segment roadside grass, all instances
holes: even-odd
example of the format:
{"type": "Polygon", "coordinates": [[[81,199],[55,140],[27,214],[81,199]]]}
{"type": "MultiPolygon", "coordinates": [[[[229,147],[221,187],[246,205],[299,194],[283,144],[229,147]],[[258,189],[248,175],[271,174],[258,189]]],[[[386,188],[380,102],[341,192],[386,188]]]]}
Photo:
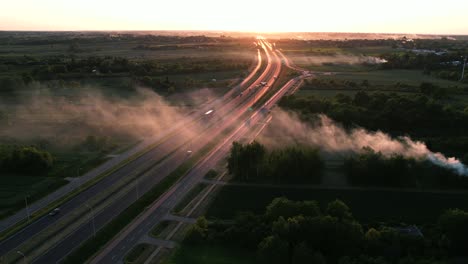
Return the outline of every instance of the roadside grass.
{"type": "MultiPolygon", "coordinates": [[[[147,152],[161,143],[166,138],[164,138],[159,141],[134,154],[123,161],[117,165],[104,172],[98,176],[91,180],[85,183],[80,187],[70,192],[66,195],[61,198],[54,201],[47,206],[31,214],[31,221],[34,221],[47,214],[51,210],[70,200],[86,189],[94,185],[107,176],[113,173],[134,160],[143,155],[147,152]]],[[[13,226],[4,231],[0,232],[0,240],[10,236],[28,225],[30,223],[25,218],[13,226]]]]}
{"type": "Polygon", "coordinates": [[[65,179],[54,177],[25,176],[15,175],[7,176],[3,174],[0,178],[0,219],[8,216],[24,208],[25,208],[25,196],[29,204],[43,197],[49,193],[68,183],[65,179]]]}
{"type": "Polygon", "coordinates": [[[124,261],[125,264],[129,264],[144,263],[144,262],[151,254],[157,247],[156,246],[144,243],[145,244],[139,244],[132,248],[132,250],[125,256],[124,261]]]}
{"type": "Polygon", "coordinates": [[[190,190],[188,194],[184,196],[182,200],[173,208],[173,212],[176,214],[180,214],[189,203],[208,186],[208,184],[200,183],[198,184],[190,190]]]}
{"type": "Polygon", "coordinates": [[[50,151],[55,158],[54,165],[51,171],[45,177],[30,175],[24,175],[4,176],[0,177],[0,219],[3,219],[11,215],[24,208],[25,204],[25,196],[28,196],[28,203],[32,204],[34,202],[54,191],[68,182],[63,178],[70,177],[78,177],[93,169],[110,159],[107,155],[113,152],[109,151],[104,152],[98,151],[74,151],[69,149],[65,151],[50,151]]]}
{"type": "Polygon", "coordinates": [[[262,213],[266,207],[274,198],[284,196],[293,200],[317,200],[323,208],[327,203],[336,199],[342,199],[352,210],[354,215],[358,220],[369,223],[383,221],[389,222],[393,221],[398,223],[402,222],[419,224],[437,221],[437,217],[444,211],[451,208],[459,208],[464,210],[468,210],[468,193],[440,193],[409,191],[370,190],[362,189],[357,190],[335,189],[289,188],[280,186],[274,187],[223,186],[219,193],[208,210],[207,216],[212,218],[231,219],[240,211],[251,211],[257,213],[262,213]]]}
{"type": "Polygon", "coordinates": [[[251,252],[247,250],[230,246],[215,244],[203,244],[193,245],[183,244],[165,261],[162,262],[165,264],[183,264],[187,263],[196,264],[245,264],[256,263],[255,258],[255,252],[251,252]]]}
{"type": "Polygon", "coordinates": [[[206,173],[204,178],[207,179],[214,179],[218,176],[218,172],[216,170],[212,169],[210,170],[206,173]]]}
{"type": "Polygon", "coordinates": [[[150,231],[150,235],[156,238],[161,239],[166,239],[167,235],[171,232],[174,227],[178,225],[179,222],[167,220],[164,220],[159,223],[150,231]]]}
{"type": "MultiPolygon", "coordinates": [[[[58,220],[52,225],[46,228],[22,244],[17,248],[32,258],[38,257],[45,252],[52,246],[58,244],[64,238],[83,224],[90,221],[89,215],[90,211],[88,206],[92,207],[94,212],[100,212],[116,199],[118,199],[130,192],[134,189],[134,180],[152,169],[165,159],[170,154],[158,161],[150,167],[139,171],[134,171],[133,175],[131,175],[116,182],[106,190],[91,198],[86,202],[87,206],[82,206],[67,214],[58,220]]],[[[18,255],[15,251],[11,251],[3,256],[8,263],[8,261],[18,259],[18,255]]]]}

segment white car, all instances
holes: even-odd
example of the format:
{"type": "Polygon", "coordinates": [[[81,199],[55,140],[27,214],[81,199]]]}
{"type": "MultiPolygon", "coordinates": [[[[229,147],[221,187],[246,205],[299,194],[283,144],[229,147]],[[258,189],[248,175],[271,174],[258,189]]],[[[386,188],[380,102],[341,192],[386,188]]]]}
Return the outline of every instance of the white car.
{"type": "Polygon", "coordinates": [[[56,208],[52,210],[49,214],[49,216],[53,216],[59,213],[60,212],[60,208],[56,208]]]}

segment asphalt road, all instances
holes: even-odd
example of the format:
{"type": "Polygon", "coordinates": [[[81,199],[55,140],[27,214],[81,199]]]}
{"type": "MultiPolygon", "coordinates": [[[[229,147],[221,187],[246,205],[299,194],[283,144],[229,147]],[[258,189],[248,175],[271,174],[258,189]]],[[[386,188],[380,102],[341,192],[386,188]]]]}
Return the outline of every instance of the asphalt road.
{"type": "MultiPolygon", "coordinates": [[[[257,99],[246,94],[244,97],[239,96],[224,105],[224,107],[217,110],[219,116],[229,116],[229,118],[223,118],[219,125],[216,125],[204,133],[208,136],[201,136],[191,144],[194,152],[200,149],[208,143],[210,139],[221,132],[230,125],[246,111],[250,105],[249,103],[253,102],[257,99]],[[230,106],[235,106],[241,104],[234,110],[230,106]]],[[[41,257],[33,261],[36,263],[54,263],[60,260],[68,254],[81,243],[93,235],[91,223],[89,222],[82,225],[75,231],[41,257]]],[[[146,177],[140,181],[139,186],[141,195],[147,191],[180,165],[185,159],[187,154],[185,150],[179,150],[172,155],[157,166],[150,177],[146,177]]],[[[116,200],[110,205],[96,214],[94,218],[96,229],[101,228],[136,200],[136,192],[131,191],[116,200]]],[[[264,73],[251,87],[255,86],[266,78],[272,79],[272,75],[280,73],[278,67],[272,67],[270,63],[264,73]]],[[[263,94],[268,90],[266,89],[258,89],[258,93],[263,94]]],[[[173,143],[165,143],[170,145],[173,143]]]]}
{"type": "MultiPolygon", "coordinates": [[[[141,216],[134,221],[125,231],[116,238],[98,255],[93,259],[91,263],[116,263],[121,262],[128,251],[136,245],[144,236],[150,232],[151,228],[164,219],[165,216],[190,190],[194,186],[203,179],[204,175],[222,159],[227,156],[233,141],[238,140],[244,137],[251,132],[251,127],[263,121],[268,117],[263,114],[262,109],[269,109],[300,79],[298,78],[292,80],[285,85],[260,108],[256,110],[243,120],[249,120],[249,122],[243,122],[219,144],[179,182],[171,188],[141,216]]],[[[274,80],[273,76],[278,75],[280,70],[279,60],[275,58],[274,63],[276,64],[272,72],[269,77],[267,86],[273,84],[274,80]]],[[[249,102],[252,104],[259,98],[255,97],[249,102]]]]}
{"type": "MultiPolygon", "coordinates": [[[[14,235],[4,240],[0,244],[0,256],[14,249],[19,245],[54,223],[67,214],[71,212],[78,207],[82,206],[89,198],[98,194],[103,190],[108,188],[121,179],[138,171],[144,171],[153,166],[157,162],[174,150],[176,146],[180,146],[181,138],[184,138],[184,133],[176,133],[176,135],[171,137],[159,145],[135,160],[125,165],[125,166],[106,177],[93,186],[84,191],[69,201],[60,206],[61,210],[60,214],[53,217],[45,216],[32,223],[14,235]]],[[[237,100],[237,97],[232,100],[236,89],[232,89],[221,98],[213,102],[207,109],[214,108],[225,105],[226,101],[231,102],[237,100]]],[[[116,210],[103,210],[102,224],[107,223],[109,218],[113,217],[118,214],[112,213],[116,210]]],[[[184,127],[188,123],[197,118],[205,113],[206,109],[202,110],[192,114],[189,120],[176,126],[184,127]]],[[[258,52],[258,63],[254,70],[248,78],[252,78],[255,73],[260,67],[261,58],[258,52]]],[[[144,187],[148,186],[145,182],[141,182],[141,193],[144,193],[145,189],[144,187]]],[[[147,184],[153,184],[161,180],[156,177],[153,182],[147,184]]],[[[97,227],[100,220],[97,215],[95,220],[97,227]]],[[[120,205],[125,208],[125,203],[126,200],[120,205]]],[[[79,239],[75,241],[83,241],[79,239]]]]}

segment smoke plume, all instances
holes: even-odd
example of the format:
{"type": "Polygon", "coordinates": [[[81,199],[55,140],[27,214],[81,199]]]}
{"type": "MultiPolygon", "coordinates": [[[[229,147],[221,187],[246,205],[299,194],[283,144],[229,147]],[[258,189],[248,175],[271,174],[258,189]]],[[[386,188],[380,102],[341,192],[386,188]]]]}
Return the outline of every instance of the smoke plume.
{"type": "MultiPolygon", "coordinates": [[[[3,120],[0,126],[0,137],[20,140],[37,139],[46,139],[59,144],[73,143],[89,135],[129,137],[139,140],[155,136],[180,122],[185,122],[189,111],[193,109],[191,104],[178,106],[169,103],[157,94],[147,89],[139,89],[136,95],[126,99],[109,97],[98,92],[87,89],[88,92],[76,94],[72,96],[58,96],[46,91],[28,98],[20,98],[21,102],[10,104],[1,104],[0,111],[8,114],[7,121],[3,120]]],[[[185,102],[194,101],[200,101],[197,95],[186,95],[184,98],[185,102]]],[[[191,134],[196,135],[199,128],[193,128],[189,131],[185,131],[185,138],[191,134]]],[[[209,101],[210,95],[204,93],[204,100],[209,101]]]]}
{"type": "Polygon", "coordinates": [[[339,54],[332,55],[320,55],[300,56],[296,56],[292,55],[293,61],[300,65],[320,65],[329,63],[334,64],[347,64],[351,65],[360,64],[370,64],[372,65],[386,63],[387,61],[381,58],[370,56],[359,55],[359,56],[339,54]]]}
{"type": "Polygon", "coordinates": [[[426,159],[436,165],[450,169],[460,175],[468,176],[468,168],[457,159],[452,157],[446,157],[441,153],[435,153],[429,150],[423,142],[413,140],[407,136],[394,138],[380,131],[375,132],[371,132],[361,128],[354,129],[347,131],[325,115],[320,115],[318,119],[314,125],[310,125],[301,121],[296,114],[287,112],[280,110],[276,110],[273,116],[273,120],[271,125],[264,135],[260,139],[260,141],[273,147],[277,147],[284,144],[304,144],[316,146],[325,152],[334,153],[361,153],[366,146],[377,152],[381,152],[385,156],[389,156],[395,154],[400,154],[404,156],[419,159],[426,159]]]}

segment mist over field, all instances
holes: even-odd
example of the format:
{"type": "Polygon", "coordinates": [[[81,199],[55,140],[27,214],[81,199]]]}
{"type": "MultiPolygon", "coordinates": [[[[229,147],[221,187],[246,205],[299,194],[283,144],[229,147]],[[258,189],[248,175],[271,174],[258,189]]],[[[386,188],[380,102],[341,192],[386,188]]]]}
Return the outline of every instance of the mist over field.
{"type": "Polygon", "coordinates": [[[381,64],[386,62],[386,60],[377,57],[360,55],[354,55],[337,54],[333,55],[313,55],[307,56],[309,55],[299,56],[292,56],[294,60],[297,64],[304,65],[320,65],[329,63],[332,64],[350,64],[348,65],[363,64],[374,65],[381,64]]]}
{"type": "MultiPolygon", "coordinates": [[[[0,110],[9,114],[0,131],[0,136],[19,140],[44,139],[66,143],[73,143],[68,141],[72,141],[77,138],[82,138],[88,135],[99,135],[104,136],[113,135],[129,137],[139,140],[155,136],[165,131],[179,122],[184,122],[187,118],[187,109],[183,106],[175,106],[156,93],[148,89],[139,88],[133,99],[114,98],[106,96],[96,89],[70,97],[57,96],[43,90],[38,94],[18,99],[20,103],[12,104],[4,104],[0,110]]],[[[201,97],[205,100],[211,97],[209,90],[201,92],[182,94],[184,102],[201,102],[201,97]]],[[[197,133],[195,128],[192,132],[185,131],[184,133],[197,133]]]]}

